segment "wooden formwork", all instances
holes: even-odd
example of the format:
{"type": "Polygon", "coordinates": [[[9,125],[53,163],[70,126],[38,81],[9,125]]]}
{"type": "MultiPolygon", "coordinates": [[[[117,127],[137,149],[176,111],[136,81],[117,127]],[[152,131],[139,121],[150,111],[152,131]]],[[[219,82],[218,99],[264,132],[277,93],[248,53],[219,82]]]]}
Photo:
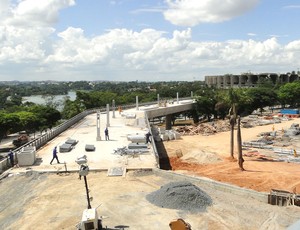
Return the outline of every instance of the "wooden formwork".
{"type": "Polygon", "coordinates": [[[300,195],[293,193],[288,192],[288,191],[272,189],[269,195],[268,196],[268,203],[272,205],[285,206],[293,205],[300,206],[300,195]]]}

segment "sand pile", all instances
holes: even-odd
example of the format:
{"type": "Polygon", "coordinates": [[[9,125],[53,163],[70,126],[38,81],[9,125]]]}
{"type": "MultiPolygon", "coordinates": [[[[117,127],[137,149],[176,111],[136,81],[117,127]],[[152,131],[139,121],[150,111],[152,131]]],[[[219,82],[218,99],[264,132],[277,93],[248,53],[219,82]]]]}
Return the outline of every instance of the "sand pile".
{"type": "Polygon", "coordinates": [[[218,155],[217,153],[213,152],[209,152],[201,150],[194,150],[190,152],[189,152],[181,157],[180,159],[185,162],[192,163],[202,164],[209,163],[214,163],[222,161],[222,160],[218,155]]]}
{"type": "Polygon", "coordinates": [[[167,184],[163,186],[158,190],[154,192],[147,195],[146,198],[148,201],[157,206],[165,208],[181,210],[187,210],[193,212],[201,212],[206,210],[206,207],[212,205],[212,200],[206,193],[196,186],[189,182],[183,181],[178,182],[172,182],[167,184]]]}

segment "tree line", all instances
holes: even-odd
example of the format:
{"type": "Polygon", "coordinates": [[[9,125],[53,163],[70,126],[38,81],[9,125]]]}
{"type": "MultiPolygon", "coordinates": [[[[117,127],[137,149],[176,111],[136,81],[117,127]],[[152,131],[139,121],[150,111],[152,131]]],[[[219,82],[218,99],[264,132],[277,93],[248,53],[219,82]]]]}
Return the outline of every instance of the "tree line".
{"type": "MultiPolygon", "coordinates": [[[[64,120],[72,117],[87,109],[104,107],[109,104],[114,100],[116,105],[134,104],[137,95],[140,103],[147,102],[156,101],[158,93],[161,99],[175,99],[178,92],[179,97],[190,97],[192,91],[196,102],[194,110],[188,113],[197,123],[202,119],[211,120],[212,118],[225,119],[234,106],[237,115],[244,115],[249,114],[254,110],[258,110],[262,111],[264,107],[269,106],[278,105],[296,107],[300,105],[300,81],[297,81],[278,86],[267,84],[262,84],[255,88],[218,89],[206,87],[202,81],[186,82],[175,81],[173,82],[156,82],[152,83],[146,82],[100,82],[94,83],[82,81],[83,82],[63,82],[59,84],[55,83],[53,87],[48,87],[52,96],[62,92],[58,89],[60,84],[62,84],[61,89],[70,90],[76,89],[76,100],[71,100],[66,97],[62,104],[63,109],[60,112],[57,108],[59,105],[50,100],[44,105],[38,105],[27,102],[23,103],[22,98],[25,88],[31,87],[34,88],[31,83],[28,85],[24,84],[18,85],[6,85],[0,84],[0,139],[11,133],[25,130],[32,133],[50,128],[57,125],[64,120]]],[[[45,85],[41,84],[42,88],[34,91],[38,93],[45,85]]],[[[40,87],[36,83],[34,87],[40,87]]]]}

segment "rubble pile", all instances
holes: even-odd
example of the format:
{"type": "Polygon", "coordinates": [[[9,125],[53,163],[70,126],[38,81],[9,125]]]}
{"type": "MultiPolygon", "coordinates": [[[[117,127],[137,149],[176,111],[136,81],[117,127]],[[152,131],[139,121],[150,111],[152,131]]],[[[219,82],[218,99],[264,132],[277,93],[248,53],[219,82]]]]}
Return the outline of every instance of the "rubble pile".
{"type": "MultiPolygon", "coordinates": [[[[228,119],[224,120],[219,120],[211,122],[203,123],[192,125],[181,126],[173,127],[174,130],[182,135],[212,135],[216,133],[221,132],[229,131],[230,129],[230,124],[228,119]]],[[[282,120],[285,120],[289,118],[281,117],[267,117],[255,115],[248,115],[250,116],[243,117],[241,120],[241,126],[244,128],[251,128],[251,127],[267,125],[272,124],[281,123],[282,120]]],[[[295,132],[295,130],[292,131],[295,132]]]]}
{"type": "MultiPolygon", "coordinates": [[[[288,129],[276,130],[269,132],[263,132],[258,135],[258,139],[247,142],[243,142],[243,147],[244,149],[249,147],[257,149],[257,148],[271,151],[271,154],[268,155],[278,161],[300,162],[300,157],[299,159],[300,153],[300,131],[299,124],[293,123],[288,129]]],[[[245,154],[244,152],[244,156],[248,156],[252,157],[256,154],[249,153],[245,154]]]]}
{"type": "Polygon", "coordinates": [[[220,120],[216,121],[207,123],[202,123],[195,125],[186,126],[178,127],[174,127],[174,130],[182,135],[200,135],[198,134],[207,135],[212,135],[216,133],[221,132],[229,131],[230,129],[230,125],[228,120],[220,120]]]}

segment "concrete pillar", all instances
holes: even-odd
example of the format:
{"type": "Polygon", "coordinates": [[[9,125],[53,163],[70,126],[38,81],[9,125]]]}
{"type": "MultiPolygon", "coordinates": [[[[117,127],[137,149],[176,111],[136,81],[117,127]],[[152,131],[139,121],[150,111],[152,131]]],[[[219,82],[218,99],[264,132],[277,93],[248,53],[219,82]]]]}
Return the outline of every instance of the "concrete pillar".
{"type": "Polygon", "coordinates": [[[177,91],[176,95],[177,99],[177,104],[179,104],[179,93],[177,91]]]}
{"type": "Polygon", "coordinates": [[[113,113],[112,117],[115,118],[115,100],[112,100],[112,109],[113,113]]]}
{"type": "Polygon", "coordinates": [[[166,127],[165,125],[166,130],[170,130],[172,127],[172,115],[166,115],[166,127]]]}
{"type": "Polygon", "coordinates": [[[159,108],[160,106],[160,98],[158,93],[157,95],[157,102],[159,108]]]}
{"type": "Polygon", "coordinates": [[[139,110],[139,105],[138,96],[136,96],[136,110],[139,110]]]}
{"type": "Polygon", "coordinates": [[[100,111],[98,111],[97,114],[97,118],[96,122],[97,126],[96,124],[97,128],[97,136],[96,140],[99,141],[101,140],[100,129],[100,111]]]}
{"type": "Polygon", "coordinates": [[[106,108],[107,120],[106,127],[110,127],[109,116],[109,104],[107,104],[106,108]]]}
{"type": "Polygon", "coordinates": [[[191,98],[193,98],[193,91],[191,91],[191,98]]]}
{"type": "Polygon", "coordinates": [[[217,88],[220,88],[221,86],[221,76],[218,76],[217,79],[217,88]]]}
{"type": "Polygon", "coordinates": [[[230,87],[232,88],[234,84],[234,76],[232,74],[230,77],[230,87]]]}

